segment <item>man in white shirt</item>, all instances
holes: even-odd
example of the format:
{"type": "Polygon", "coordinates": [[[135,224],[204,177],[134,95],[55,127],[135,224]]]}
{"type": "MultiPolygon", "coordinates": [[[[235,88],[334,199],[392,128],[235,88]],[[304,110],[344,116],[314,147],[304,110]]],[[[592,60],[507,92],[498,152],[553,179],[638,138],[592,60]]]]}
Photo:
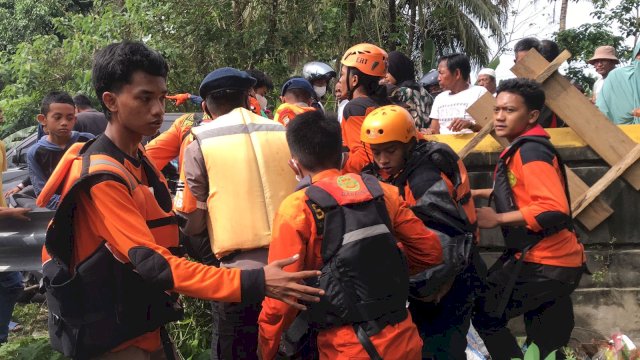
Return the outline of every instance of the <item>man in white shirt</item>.
{"type": "Polygon", "coordinates": [[[601,77],[594,84],[592,94],[592,102],[595,102],[596,99],[601,90],[605,80],[609,73],[614,69],[619,62],[618,58],[616,56],[615,48],[612,46],[601,46],[596,49],[592,58],[588,62],[593,65],[596,71],[601,77]]]}
{"type": "Polygon", "coordinates": [[[441,57],[438,62],[438,79],[440,86],[444,91],[435,98],[430,115],[432,121],[427,133],[436,134],[449,134],[470,133],[479,131],[482,127],[477,125],[472,117],[466,111],[471,105],[487,91],[484,87],[478,86],[470,85],[469,81],[469,77],[471,69],[469,58],[463,54],[452,54],[441,57]]]}

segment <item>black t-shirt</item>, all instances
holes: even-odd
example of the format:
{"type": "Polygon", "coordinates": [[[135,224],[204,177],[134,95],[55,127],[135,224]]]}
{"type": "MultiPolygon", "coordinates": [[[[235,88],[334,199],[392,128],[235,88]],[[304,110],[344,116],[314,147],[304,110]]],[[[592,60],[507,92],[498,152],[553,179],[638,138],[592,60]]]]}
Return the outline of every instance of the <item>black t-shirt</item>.
{"type": "Polygon", "coordinates": [[[92,110],[81,112],[77,114],[77,120],[73,130],[81,132],[85,132],[93,134],[95,136],[102,134],[105,130],[108,122],[107,121],[104,114],[92,109],[92,110]]]}

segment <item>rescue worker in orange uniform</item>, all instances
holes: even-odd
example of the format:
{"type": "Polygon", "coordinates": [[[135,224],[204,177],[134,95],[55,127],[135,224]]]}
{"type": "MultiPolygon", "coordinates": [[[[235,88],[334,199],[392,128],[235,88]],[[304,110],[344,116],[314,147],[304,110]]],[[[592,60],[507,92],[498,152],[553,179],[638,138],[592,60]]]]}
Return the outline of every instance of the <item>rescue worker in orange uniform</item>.
{"type": "MultiPolygon", "coordinates": [[[[197,209],[197,202],[186,183],[183,165],[185,148],[194,140],[191,132],[192,128],[211,121],[209,115],[205,113],[188,113],[175,120],[171,127],[145,145],[145,150],[148,157],[158,169],[163,169],[169,162],[178,157],[178,168],[179,178],[176,188],[176,193],[173,200],[173,209],[179,214],[189,214],[197,209]]],[[[188,235],[180,234],[181,243],[190,257],[205,264],[217,266],[219,263],[213,254],[211,250],[208,234],[204,231],[200,234],[188,235]]]]}
{"type": "MultiPolygon", "coordinates": [[[[287,129],[287,140],[291,153],[290,166],[301,180],[296,191],[284,200],[275,217],[269,260],[287,258],[291,254],[300,253],[304,261],[288,267],[289,272],[305,269],[321,269],[323,275],[314,283],[327,291],[320,304],[310,306],[304,318],[312,329],[317,329],[317,349],[321,359],[420,359],[422,343],[406,307],[408,276],[440,263],[442,259],[442,249],[436,235],[424,226],[406,206],[393,186],[380,183],[373,177],[353,174],[341,175],[341,138],[339,124],[335,119],[325,118],[323,112],[309,112],[296,116],[287,129]],[[405,259],[399,247],[404,249],[405,259]]],[[[263,359],[274,359],[281,346],[281,336],[294,322],[299,311],[283,302],[266,300],[260,315],[260,350],[263,359]]]]}
{"type": "Polygon", "coordinates": [[[585,268],[584,246],[577,239],[573,226],[566,177],[561,159],[549,140],[549,136],[537,122],[545,101],[545,95],[540,84],[528,79],[508,79],[499,84],[494,111],[495,134],[507,139],[511,144],[501,155],[495,170],[493,189],[474,190],[474,197],[490,198],[496,208],[484,207],[477,209],[478,226],[482,228],[502,227],[506,251],[490,269],[474,313],[473,324],[484,341],[493,359],[500,360],[523,357],[515,338],[505,326],[510,319],[524,314],[527,344],[535,343],[540,349],[542,358],[566,345],[569,340],[574,324],[573,310],[570,295],[578,285],[585,268]]]}
{"type": "Polygon", "coordinates": [[[340,76],[338,81],[343,92],[347,94],[349,101],[343,110],[342,131],[343,145],[348,148],[349,156],[343,169],[343,173],[359,173],[372,159],[369,147],[360,142],[360,132],[362,123],[367,115],[377,107],[391,104],[387,98],[386,87],[378,83],[387,75],[387,54],[383,49],[371,44],[362,43],[354,46],[347,50],[341,60],[340,76]]]}
{"type": "Polygon", "coordinates": [[[474,300],[474,290],[479,284],[475,263],[482,262],[474,245],[477,236],[476,215],[469,180],[465,166],[452,149],[447,144],[421,140],[412,116],[405,108],[397,105],[387,105],[376,109],[367,116],[362,124],[361,139],[363,143],[370,145],[374,161],[363,169],[363,173],[372,174],[382,181],[397,187],[401,196],[427,227],[438,233],[443,249],[451,249],[453,243],[458,251],[443,251],[443,264],[429,270],[417,277],[412,278],[409,310],[423,340],[422,359],[466,359],[465,351],[467,346],[466,335],[469,329],[474,300]]]}
{"type": "Polygon", "coordinates": [[[69,149],[50,178],[37,201],[41,205],[46,203],[54,193],[61,190],[61,203],[48,229],[43,252],[43,280],[49,308],[49,335],[53,348],[75,359],[175,359],[175,351],[162,325],[182,317],[182,308],[174,293],[206,299],[232,302],[257,300],[265,296],[275,296],[287,302],[300,295],[311,300],[322,291],[297,284],[302,278],[319,275],[315,271],[295,274],[283,271],[279,268],[296,260],[290,259],[255,270],[222,269],[197,263],[172,255],[170,249],[178,245],[178,232],[165,179],[147,157],[139,143],[143,136],[155,134],[162,124],[168,67],[161,55],[140,42],[123,42],[109,45],[96,54],[91,78],[109,122],[104,135],[86,144],[76,144],[69,149]]]}
{"type": "Polygon", "coordinates": [[[281,99],[282,103],[275,112],[274,120],[285,126],[298,114],[309,111],[314,111],[317,109],[311,106],[314,95],[314,90],[310,83],[306,79],[294,77],[286,81],[281,90],[281,99]]]}
{"type": "Polygon", "coordinates": [[[249,99],[250,110],[257,114],[269,118],[274,117],[268,107],[268,101],[267,96],[268,92],[273,90],[274,86],[270,77],[260,70],[254,69],[249,69],[245,71],[256,80],[256,84],[252,88],[249,94],[250,98],[249,99]]]}

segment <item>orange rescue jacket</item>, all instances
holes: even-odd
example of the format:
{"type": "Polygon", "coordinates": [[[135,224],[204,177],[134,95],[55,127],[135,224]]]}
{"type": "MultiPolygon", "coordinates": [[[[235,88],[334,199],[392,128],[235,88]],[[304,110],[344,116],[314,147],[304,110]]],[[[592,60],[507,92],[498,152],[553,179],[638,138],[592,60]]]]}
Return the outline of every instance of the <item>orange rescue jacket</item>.
{"type": "MultiPolygon", "coordinates": [[[[299,271],[305,269],[320,269],[322,265],[322,237],[317,235],[317,229],[314,217],[308,205],[305,190],[299,190],[285,199],[276,214],[274,221],[272,240],[269,251],[269,262],[300,253],[301,261],[284,268],[288,271],[299,271]]],[[[399,198],[397,189],[391,185],[382,184],[386,206],[393,226],[392,232],[404,250],[408,260],[410,273],[414,274],[428,267],[442,263],[442,249],[436,235],[426,228],[422,222],[409,210],[404,202],[399,198]]],[[[380,356],[387,360],[400,359],[420,359],[422,342],[409,315],[404,321],[394,325],[388,325],[379,333],[370,338],[380,356]]],[[[277,352],[282,332],[288,327],[297,315],[297,311],[285,303],[271,299],[265,299],[259,319],[259,344],[263,359],[273,359],[277,352]]],[[[318,348],[321,359],[341,359],[368,358],[367,353],[358,340],[352,326],[346,325],[321,331],[318,335],[318,348]]],[[[313,177],[312,183],[325,179],[338,178],[340,172],[335,169],[322,172],[313,177]]]]}

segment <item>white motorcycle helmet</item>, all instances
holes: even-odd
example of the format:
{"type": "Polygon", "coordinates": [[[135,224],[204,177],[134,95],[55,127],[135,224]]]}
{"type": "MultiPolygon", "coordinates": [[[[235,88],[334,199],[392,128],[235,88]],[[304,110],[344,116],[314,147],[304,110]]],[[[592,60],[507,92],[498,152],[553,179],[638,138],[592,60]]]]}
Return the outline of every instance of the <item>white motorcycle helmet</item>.
{"type": "Polygon", "coordinates": [[[307,63],[303,67],[302,76],[310,82],[313,86],[316,93],[317,99],[321,98],[326,94],[328,82],[337,75],[337,74],[332,67],[325,63],[315,61],[307,63]],[[320,79],[327,81],[327,85],[323,86],[316,86],[313,82],[320,79]]]}

